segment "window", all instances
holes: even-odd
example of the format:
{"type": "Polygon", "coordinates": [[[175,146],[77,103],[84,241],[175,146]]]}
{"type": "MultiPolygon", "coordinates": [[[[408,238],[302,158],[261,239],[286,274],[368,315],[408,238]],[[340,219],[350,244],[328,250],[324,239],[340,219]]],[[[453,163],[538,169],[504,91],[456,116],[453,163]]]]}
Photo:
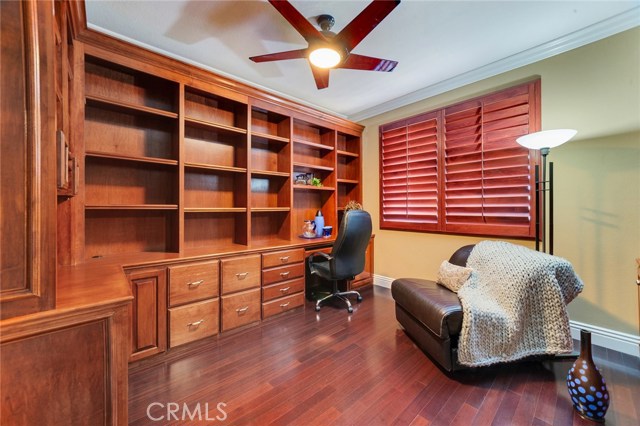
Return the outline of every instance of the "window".
{"type": "Polygon", "coordinates": [[[381,229],[388,229],[514,237],[535,237],[533,169],[538,160],[538,152],[528,150],[517,144],[516,137],[540,130],[540,79],[434,111],[380,126],[380,187],[381,229]]]}

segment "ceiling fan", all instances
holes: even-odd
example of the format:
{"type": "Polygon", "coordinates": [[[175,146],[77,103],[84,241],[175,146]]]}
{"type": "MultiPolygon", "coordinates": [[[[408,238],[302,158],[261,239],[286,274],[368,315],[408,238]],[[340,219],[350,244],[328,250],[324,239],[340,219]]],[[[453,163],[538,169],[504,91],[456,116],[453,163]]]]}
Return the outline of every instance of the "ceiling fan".
{"type": "Polygon", "coordinates": [[[321,15],[316,19],[322,31],[317,30],[307,19],[286,0],[268,0],[288,22],[301,34],[308,44],[307,48],[256,56],[249,58],[256,63],[291,59],[305,58],[309,60],[314,78],[318,89],[328,88],[330,68],[339,68],[374,71],[391,72],[399,62],[355,54],[350,52],[400,3],[400,0],[374,0],[337,35],[330,30],[335,21],[331,15],[321,15]]]}

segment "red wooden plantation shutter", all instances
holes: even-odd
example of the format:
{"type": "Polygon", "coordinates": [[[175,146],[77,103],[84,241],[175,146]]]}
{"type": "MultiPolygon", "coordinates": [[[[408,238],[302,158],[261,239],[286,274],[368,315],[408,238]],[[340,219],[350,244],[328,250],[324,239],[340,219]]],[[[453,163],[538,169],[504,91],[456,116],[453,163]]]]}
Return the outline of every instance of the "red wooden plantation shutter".
{"type": "Polygon", "coordinates": [[[438,144],[439,124],[438,113],[429,113],[381,127],[380,132],[381,145],[380,150],[381,175],[380,180],[381,206],[381,227],[387,229],[438,230],[438,144]]]}
{"type": "Polygon", "coordinates": [[[534,236],[533,212],[534,208],[532,171],[536,158],[526,149],[517,144],[516,138],[537,130],[537,113],[530,114],[536,107],[536,82],[509,89],[445,109],[443,124],[444,128],[444,193],[445,215],[443,231],[448,232],[523,237],[534,236]]]}
{"type": "Polygon", "coordinates": [[[514,237],[535,237],[533,167],[540,157],[537,151],[530,151],[517,144],[516,137],[540,130],[540,81],[537,80],[435,111],[380,126],[380,182],[381,228],[514,237]]]}

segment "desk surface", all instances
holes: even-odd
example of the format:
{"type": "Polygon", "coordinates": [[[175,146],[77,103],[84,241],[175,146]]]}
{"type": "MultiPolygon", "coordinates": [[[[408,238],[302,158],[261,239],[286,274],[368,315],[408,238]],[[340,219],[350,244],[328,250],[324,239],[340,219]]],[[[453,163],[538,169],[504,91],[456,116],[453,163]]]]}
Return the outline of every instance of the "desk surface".
{"type": "Polygon", "coordinates": [[[56,303],[56,309],[80,308],[131,299],[132,295],[124,270],[164,266],[171,264],[199,261],[214,258],[249,254],[253,253],[298,248],[312,249],[331,245],[335,241],[335,237],[313,239],[295,238],[291,240],[270,240],[253,243],[249,245],[230,244],[224,246],[193,249],[186,250],[182,253],[160,252],[152,252],[121,254],[102,258],[90,259],[80,264],[72,266],[61,266],[58,269],[56,303]]]}

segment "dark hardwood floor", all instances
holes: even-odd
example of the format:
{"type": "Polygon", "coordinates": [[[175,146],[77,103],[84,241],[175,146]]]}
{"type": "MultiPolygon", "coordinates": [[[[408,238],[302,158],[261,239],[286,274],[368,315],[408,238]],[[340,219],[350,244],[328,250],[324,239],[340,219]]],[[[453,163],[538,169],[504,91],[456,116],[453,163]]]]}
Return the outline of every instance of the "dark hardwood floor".
{"type": "MultiPolygon", "coordinates": [[[[363,294],[365,299],[350,316],[345,310],[329,306],[316,313],[311,305],[296,312],[267,321],[257,326],[171,350],[166,354],[131,366],[129,382],[130,399],[129,412],[130,425],[355,425],[585,425],[594,423],[582,419],[574,412],[566,390],[565,379],[573,359],[537,362],[525,362],[449,375],[438,368],[408,338],[395,320],[393,302],[387,289],[377,288],[363,294]]],[[[607,382],[611,397],[611,404],[605,422],[611,425],[640,425],[640,359],[594,346],[594,358],[607,382]]]]}

